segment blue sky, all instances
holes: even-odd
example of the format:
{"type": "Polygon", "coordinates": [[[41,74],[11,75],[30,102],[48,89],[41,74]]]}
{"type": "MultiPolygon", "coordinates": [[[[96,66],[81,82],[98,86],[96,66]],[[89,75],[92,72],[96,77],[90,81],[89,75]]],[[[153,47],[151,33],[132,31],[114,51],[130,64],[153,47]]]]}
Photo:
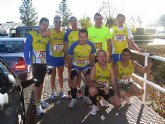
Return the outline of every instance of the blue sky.
{"type": "MultiPolygon", "coordinates": [[[[116,12],[118,13],[122,13],[126,14],[127,22],[131,16],[141,16],[144,25],[153,22],[160,17],[161,14],[165,14],[165,9],[164,4],[165,6],[165,0],[117,0],[109,0],[112,5],[112,7],[116,8],[116,12]]],[[[93,19],[93,15],[98,11],[100,6],[103,1],[109,1],[107,0],[68,0],[68,5],[71,10],[72,13],[79,18],[81,18],[85,15],[88,16],[93,19]]],[[[14,21],[15,22],[21,22],[20,18],[19,20],[20,14],[18,9],[22,2],[22,0],[1,0],[0,15],[0,22],[14,21]]],[[[31,0],[33,1],[33,5],[38,13],[39,17],[40,18],[44,16],[49,18],[50,20],[50,24],[52,24],[54,15],[55,15],[55,11],[58,10],[59,4],[62,0],[31,0]]]]}

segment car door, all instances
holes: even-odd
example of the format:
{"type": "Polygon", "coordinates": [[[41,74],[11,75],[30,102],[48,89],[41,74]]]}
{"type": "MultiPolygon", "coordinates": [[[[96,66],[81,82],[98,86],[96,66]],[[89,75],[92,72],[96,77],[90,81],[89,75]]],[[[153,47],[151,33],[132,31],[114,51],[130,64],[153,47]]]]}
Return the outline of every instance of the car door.
{"type": "Polygon", "coordinates": [[[24,103],[21,101],[22,97],[22,90],[20,85],[20,81],[16,75],[15,77],[15,74],[11,72],[9,68],[1,62],[0,63],[0,118],[0,124],[14,124],[18,123],[18,121],[19,117],[23,118],[20,120],[23,120],[24,112],[24,103]],[[22,115],[22,117],[20,116],[18,115],[22,115]]]}

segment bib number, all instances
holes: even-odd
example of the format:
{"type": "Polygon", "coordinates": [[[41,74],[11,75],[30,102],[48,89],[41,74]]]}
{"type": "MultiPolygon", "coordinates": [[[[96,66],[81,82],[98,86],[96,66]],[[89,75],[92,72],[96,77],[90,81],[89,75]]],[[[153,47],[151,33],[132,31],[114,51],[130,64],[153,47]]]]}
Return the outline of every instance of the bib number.
{"type": "Polygon", "coordinates": [[[46,58],[46,52],[44,51],[37,51],[37,58],[44,59],[42,58],[46,58]]]}
{"type": "Polygon", "coordinates": [[[115,41],[125,41],[126,40],[126,36],[124,35],[116,35],[115,37],[115,41]]]}
{"type": "Polygon", "coordinates": [[[54,47],[54,51],[58,52],[63,51],[63,44],[55,44],[54,47]]]}

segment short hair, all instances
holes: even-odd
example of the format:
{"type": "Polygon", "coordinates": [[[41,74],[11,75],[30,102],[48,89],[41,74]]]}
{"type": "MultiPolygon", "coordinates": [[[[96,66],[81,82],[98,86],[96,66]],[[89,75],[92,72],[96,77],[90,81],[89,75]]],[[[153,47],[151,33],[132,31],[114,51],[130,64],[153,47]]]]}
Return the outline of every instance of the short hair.
{"type": "Polygon", "coordinates": [[[80,29],[78,35],[81,33],[86,33],[88,37],[88,33],[87,29],[80,29]]]}
{"type": "Polygon", "coordinates": [[[119,17],[123,17],[125,21],[125,15],[121,14],[118,14],[116,18],[117,20],[119,17]]]}
{"type": "Polygon", "coordinates": [[[54,18],[54,22],[57,18],[60,19],[62,18],[58,15],[57,14],[54,18]]]}
{"type": "Polygon", "coordinates": [[[73,20],[77,20],[78,19],[74,16],[71,16],[69,20],[69,21],[73,20]]]}
{"type": "Polygon", "coordinates": [[[101,16],[102,18],[102,16],[99,12],[95,13],[94,18],[95,21],[96,16],[101,16]]]}
{"type": "Polygon", "coordinates": [[[96,57],[98,57],[98,55],[101,51],[102,52],[107,56],[106,51],[101,49],[102,50],[98,50],[96,54],[96,57]]]}
{"type": "Polygon", "coordinates": [[[40,24],[45,21],[46,22],[50,23],[49,22],[49,19],[45,17],[44,17],[40,19],[39,24],[40,24]]]}
{"type": "Polygon", "coordinates": [[[132,53],[130,49],[129,48],[125,48],[124,50],[123,48],[122,54],[125,52],[129,52],[131,56],[132,53]]]}

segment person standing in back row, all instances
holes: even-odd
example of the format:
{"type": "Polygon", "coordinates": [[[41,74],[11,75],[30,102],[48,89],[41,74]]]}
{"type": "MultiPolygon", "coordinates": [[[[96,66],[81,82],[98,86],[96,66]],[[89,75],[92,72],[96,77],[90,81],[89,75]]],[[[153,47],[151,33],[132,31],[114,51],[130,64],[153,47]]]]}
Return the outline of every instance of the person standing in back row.
{"type": "Polygon", "coordinates": [[[54,17],[54,28],[52,29],[50,29],[49,34],[49,44],[47,53],[48,55],[47,54],[48,65],[54,66],[53,67],[53,68],[50,81],[51,83],[52,95],[51,93],[50,99],[53,100],[54,100],[56,96],[55,91],[55,84],[56,74],[56,70],[57,68],[58,75],[58,79],[60,87],[60,97],[63,98],[65,96],[63,88],[63,79],[64,63],[64,32],[65,31],[61,30],[61,17],[57,15],[57,16],[54,17]]]}
{"type": "Polygon", "coordinates": [[[46,63],[46,47],[48,43],[49,39],[46,35],[45,33],[48,29],[49,24],[49,20],[48,19],[44,17],[45,18],[41,18],[39,22],[39,30],[34,30],[29,33],[26,38],[26,41],[24,47],[24,54],[25,60],[27,65],[32,65],[32,70],[34,86],[34,93],[35,97],[36,109],[37,115],[45,114],[42,108],[44,108],[48,107],[49,104],[47,103],[43,100],[41,100],[41,96],[42,92],[44,79],[46,72],[47,68],[46,63]]]}
{"type": "Polygon", "coordinates": [[[112,55],[113,62],[115,63],[122,60],[122,56],[121,54],[123,50],[123,49],[128,48],[141,52],[143,52],[143,50],[137,46],[133,40],[133,36],[131,30],[128,28],[124,26],[125,20],[125,16],[122,14],[118,14],[116,18],[116,26],[115,26],[110,29],[112,37],[112,39],[111,37],[112,43],[110,49],[111,50],[113,54],[112,55]]]}
{"type": "MultiPolygon", "coordinates": [[[[66,58],[65,56],[66,60],[68,57],[67,56],[68,49],[69,49],[71,44],[78,40],[78,35],[79,31],[78,27],[77,18],[75,16],[71,16],[69,20],[71,27],[71,29],[67,29],[65,35],[64,34],[65,47],[66,45],[65,49],[66,47],[65,52],[65,54],[66,58]]],[[[81,72],[78,77],[78,84],[77,82],[78,86],[77,87],[79,88],[77,94],[78,98],[79,97],[83,96],[81,94],[80,86],[81,84],[81,72]]],[[[71,76],[71,69],[69,65],[68,67],[68,83],[69,89],[70,89],[71,89],[71,79],[70,74],[71,76]]],[[[68,93],[68,98],[71,98],[71,90],[70,90],[69,90],[68,93]]],[[[68,61],[64,61],[66,62],[68,61]]]]}
{"type": "Polygon", "coordinates": [[[103,26],[103,18],[101,14],[97,12],[94,16],[95,25],[91,27],[88,28],[89,40],[95,44],[96,50],[96,51],[101,50],[103,50],[107,52],[108,54],[107,53],[109,61],[113,60],[111,59],[112,51],[110,47],[111,47],[111,35],[109,29],[107,27],[103,26]]]}

